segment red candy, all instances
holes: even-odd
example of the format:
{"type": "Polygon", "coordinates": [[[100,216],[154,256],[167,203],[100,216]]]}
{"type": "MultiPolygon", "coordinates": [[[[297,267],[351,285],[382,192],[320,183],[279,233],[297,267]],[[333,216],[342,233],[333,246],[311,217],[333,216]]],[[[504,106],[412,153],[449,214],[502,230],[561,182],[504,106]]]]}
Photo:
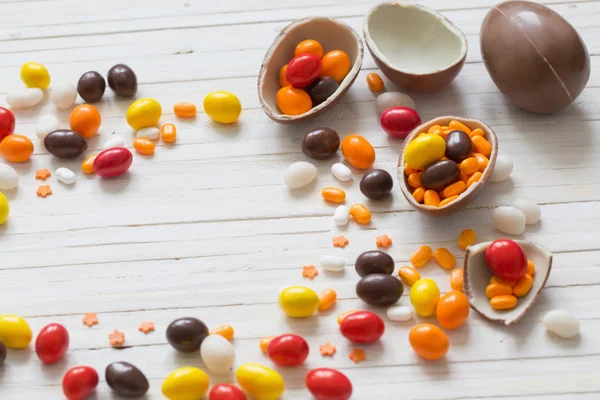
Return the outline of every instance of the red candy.
{"type": "Polygon", "coordinates": [[[285,73],[287,81],[294,87],[301,88],[308,86],[318,78],[321,72],[321,61],[319,57],[313,54],[308,53],[295,56],[289,63],[285,73]]]}
{"type": "Polygon", "coordinates": [[[494,275],[505,280],[519,280],[525,275],[527,268],[527,258],[521,246],[512,240],[503,239],[492,242],[486,251],[485,256],[488,266],[494,275]]]}
{"type": "Polygon", "coordinates": [[[340,330],[343,336],[355,343],[370,343],[378,340],[383,334],[385,330],[385,326],[383,320],[377,315],[368,311],[360,311],[351,314],[345,317],[340,325],[340,330]]]}
{"type": "Polygon", "coordinates": [[[36,339],[35,346],[35,350],[38,357],[44,364],[53,364],[60,360],[63,357],[67,350],[69,345],[69,334],[65,327],[55,322],[44,327],[39,333],[36,339]]]}
{"type": "Polygon", "coordinates": [[[15,128],[15,117],[13,113],[9,110],[3,107],[0,107],[0,142],[7,136],[13,133],[15,128]]]}
{"type": "Polygon", "coordinates": [[[352,394],[352,385],[349,379],[343,374],[335,369],[325,368],[319,368],[310,371],[306,376],[305,382],[308,389],[316,400],[346,400],[350,398],[352,394]]]}
{"type": "Polygon", "coordinates": [[[291,366],[296,366],[302,364],[308,356],[309,352],[309,347],[305,339],[300,336],[293,334],[285,334],[276,337],[269,342],[267,349],[267,353],[269,357],[276,365],[284,367],[291,366]]]}
{"type": "Polygon", "coordinates": [[[132,163],[133,157],[132,153],[128,149],[121,147],[114,147],[103,151],[99,154],[96,157],[93,164],[94,172],[101,177],[108,178],[116,177],[126,172],[130,167],[132,163]]]}
{"type": "Polygon", "coordinates": [[[229,384],[219,384],[214,386],[210,392],[207,400],[247,400],[247,398],[243,391],[237,387],[229,384]]]}
{"type": "Polygon", "coordinates": [[[414,110],[407,107],[392,107],[383,112],[380,121],[382,127],[386,133],[393,137],[403,139],[414,129],[421,123],[421,116],[414,110]]]}
{"type": "Polygon", "coordinates": [[[99,378],[97,372],[92,367],[86,366],[78,366],[71,369],[64,375],[62,384],[64,393],[68,400],[82,400],[84,399],[93,393],[98,384],[99,378]]]}

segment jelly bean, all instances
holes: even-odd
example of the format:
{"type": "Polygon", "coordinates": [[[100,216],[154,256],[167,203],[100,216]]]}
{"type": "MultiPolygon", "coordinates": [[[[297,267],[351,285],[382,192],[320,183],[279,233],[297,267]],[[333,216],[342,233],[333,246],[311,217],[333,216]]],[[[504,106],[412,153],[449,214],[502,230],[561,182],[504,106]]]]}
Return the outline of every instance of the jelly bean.
{"type": "Polygon", "coordinates": [[[368,311],[359,311],[347,315],[342,321],[340,325],[340,330],[343,336],[355,343],[371,343],[377,341],[383,334],[385,330],[385,326],[383,320],[378,315],[368,311]]]}
{"type": "Polygon", "coordinates": [[[162,392],[164,396],[170,400],[199,400],[207,393],[209,386],[209,377],[205,372],[198,368],[188,366],[179,368],[170,373],[165,379],[162,385],[162,392]]]}
{"type": "Polygon", "coordinates": [[[283,394],[285,386],[283,379],[276,371],[266,367],[257,363],[246,363],[239,366],[236,372],[236,378],[240,386],[253,398],[257,400],[276,400],[283,394]]]}
{"type": "Polygon", "coordinates": [[[489,178],[490,182],[495,182],[493,183],[501,182],[509,178],[513,170],[514,165],[512,161],[503,155],[499,155],[496,160],[494,168],[489,178]]]}
{"type": "Polygon", "coordinates": [[[313,54],[319,58],[323,58],[324,51],[322,45],[318,41],[309,39],[310,40],[305,40],[299,43],[296,47],[294,53],[294,57],[302,54],[313,54]]]}
{"type": "Polygon", "coordinates": [[[387,92],[379,95],[376,100],[377,108],[380,115],[385,111],[390,108],[395,107],[406,107],[415,110],[416,108],[414,100],[408,95],[401,92],[387,92]]]}
{"type": "MultiPolygon", "coordinates": [[[[423,203],[424,201],[424,196],[426,191],[425,188],[421,187],[416,189],[412,192],[413,197],[417,203],[423,203]]],[[[439,201],[439,196],[438,199],[439,201]]]]}
{"type": "Polygon", "coordinates": [[[485,156],[482,154],[478,153],[474,153],[473,156],[474,157],[477,159],[479,166],[478,171],[483,172],[487,166],[489,162],[489,159],[485,156]]]}
{"type": "Polygon", "coordinates": [[[497,296],[490,299],[490,306],[495,310],[504,310],[511,309],[515,307],[517,303],[517,298],[512,295],[504,295],[502,296],[497,296]]]}
{"type": "Polygon", "coordinates": [[[528,294],[531,289],[533,284],[533,279],[531,275],[525,274],[522,278],[518,280],[512,288],[512,293],[515,297],[519,298],[523,297],[528,294]]]}
{"type": "Polygon", "coordinates": [[[287,80],[285,76],[288,65],[289,64],[285,64],[280,70],[279,77],[280,86],[283,87],[287,86],[291,86],[291,85],[287,80]]]}
{"type": "Polygon", "coordinates": [[[0,107],[0,142],[7,136],[13,133],[15,129],[15,117],[13,113],[9,110],[3,107],[0,107]]]}
{"type": "Polygon", "coordinates": [[[460,170],[458,166],[454,161],[448,160],[441,160],[431,164],[425,168],[420,176],[420,184],[427,189],[440,190],[456,181],[460,175],[460,170]]]}
{"type": "Polygon", "coordinates": [[[264,337],[261,339],[259,344],[262,352],[265,353],[267,352],[268,345],[273,338],[275,338],[275,336],[266,336],[268,337],[264,337]]]}
{"type": "Polygon", "coordinates": [[[210,391],[208,396],[208,400],[246,400],[247,398],[244,392],[235,386],[228,384],[218,384],[213,387],[210,391]]]}
{"type": "Polygon", "coordinates": [[[336,92],[340,85],[332,78],[327,76],[317,78],[308,88],[307,91],[312,101],[312,105],[316,106],[324,102],[336,92]]]}
{"type": "Polygon", "coordinates": [[[511,288],[516,284],[516,280],[509,280],[500,278],[496,276],[492,276],[490,279],[490,284],[498,284],[510,287],[511,288]]]}
{"type": "Polygon", "coordinates": [[[186,102],[179,102],[175,104],[173,109],[176,116],[183,118],[191,118],[196,116],[197,110],[196,106],[192,103],[186,102]]]}
{"type": "Polygon", "coordinates": [[[533,277],[535,274],[535,264],[530,260],[528,260],[527,265],[526,274],[527,274],[533,277]]]}
{"type": "Polygon", "coordinates": [[[158,140],[160,136],[160,130],[156,127],[148,127],[140,129],[136,133],[136,137],[139,138],[144,138],[150,140],[158,140]]]}
{"type": "Polygon", "coordinates": [[[50,84],[51,79],[49,74],[46,68],[41,64],[34,62],[28,62],[23,64],[20,71],[20,75],[21,79],[27,87],[32,88],[38,88],[42,90],[47,89],[50,84]]]}
{"type": "Polygon", "coordinates": [[[124,64],[117,64],[110,68],[107,75],[108,84],[110,88],[116,95],[127,98],[132,97],[136,94],[138,87],[137,77],[133,70],[128,66],[124,64]]]}
{"type": "Polygon", "coordinates": [[[453,130],[457,130],[465,132],[466,134],[470,136],[472,132],[471,129],[459,121],[453,120],[449,123],[448,127],[453,130]]]}
{"type": "Polygon", "coordinates": [[[98,384],[99,380],[98,374],[94,368],[87,366],[77,366],[72,368],[64,375],[62,383],[63,392],[68,400],[83,400],[92,394],[95,390],[98,384]]]}
{"type": "Polygon", "coordinates": [[[398,274],[402,282],[407,285],[411,286],[417,281],[421,278],[420,273],[416,270],[413,268],[409,266],[404,266],[400,268],[399,267],[398,274]]]}
{"type": "Polygon", "coordinates": [[[29,160],[34,150],[34,146],[31,140],[26,136],[15,134],[13,134],[6,137],[0,144],[0,152],[6,161],[18,163],[25,162],[29,160]]]}
{"type": "Polygon", "coordinates": [[[327,255],[320,258],[320,267],[327,271],[334,272],[340,272],[344,271],[345,267],[345,263],[343,259],[339,257],[327,255]]]}
{"type": "Polygon", "coordinates": [[[0,190],[10,190],[17,187],[19,180],[19,176],[13,168],[7,164],[2,163],[4,164],[0,164],[0,190]]]}
{"type": "Polygon", "coordinates": [[[413,284],[410,294],[410,299],[414,309],[420,315],[426,317],[431,316],[434,312],[440,296],[440,292],[434,280],[427,278],[423,278],[413,284]]]}
{"type": "Polygon", "coordinates": [[[283,312],[290,317],[300,318],[312,316],[317,310],[319,303],[319,297],[314,291],[304,286],[291,286],[286,288],[280,293],[279,300],[279,304],[283,312]]]}
{"type": "Polygon", "coordinates": [[[162,107],[154,98],[142,98],[132,103],[129,107],[126,114],[126,120],[130,127],[137,131],[144,128],[155,126],[158,122],[162,114],[162,107]]]}
{"type": "Polygon", "coordinates": [[[508,286],[497,283],[490,283],[486,288],[486,296],[490,299],[497,296],[510,295],[512,294],[512,288],[508,286]]]}
{"type": "Polygon", "coordinates": [[[6,359],[7,355],[7,349],[3,342],[0,341],[0,365],[2,365],[6,359]]]}
{"type": "Polygon", "coordinates": [[[460,163],[460,167],[461,171],[468,175],[474,174],[477,170],[478,171],[480,166],[478,160],[474,157],[470,157],[465,159],[460,163]]]}
{"type": "Polygon", "coordinates": [[[170,123],[166,123],[168,124],[164,124],[161,128],[161,136],[162,140],[166,143],[171,143],[175,141],[177,133],[176,135],[177,130],[175,125],[170,123]]]}
{"type": "Polygon", "coordinates": [[[366,80],[369,87],[371,91],[376,92],[381,92],[384,88],[384,83],[380,76],[376,73],[371,73],[367,75],[366,80]]]}
{"type": "Polygon", "coordinates": [[[332,289],[327,289],[325,290],[319,294],[319,302],[318,311],[325,311],[332,307],[335,303],[337,298],[337,293],[332,289]]]}
{"type": "Polygon", "coordinates": [[[473,144],[468,134],[461,130],[454,130],[449,132],[445,139],[446,141],[446,157],[451,160],[460,163],[464,160],[468,158],[472,153],[473,148],[473,144]]]}
{"type": "Polygon", "coordinates": [[[51,132],[60,129],[60,123],[57,118],[52,115],[45,115],[40,118],[36,127],[36,135],[40,140],[44,140],[47,135],[51,132]]]}
{"type": "Polygon", "coordinates": [[[354,204],[350,209],[350,214],[354,219],[358,223],[362,225],[370,224],[371,220],[371,214],[369,210],[365,206],[361,204],[354,204]]]}
{"type": "Polygon", "coordinates": [[[463,181],[458,181],[446,187],[443,191],[443,196],[446,198],[459,195],[465,191],[466,189],[466,185],[463,181]]]}
{"type": "Polygon", "coordinates": [[[200,348],[200,353],[202,361],[205,365],[212,373],[221,375],[226,374],[231,370],[235,361],[235,351],[233,346],[227,339],[220,335],[208,335],[202,342],[200,348]]]}
{"type": "Polygon", "coordinates": [[[124,147],[125,143],[124,137],[122,136],[111,136],[107,141],[103,143],[102,148],[104,150],[109,149],[115,147],[124,147]]]}
{"type": "Polygon", "coordinates": [[[104,178],[111,178],[119,176],[123,174],[128,170],[132,163],[133,158],[132,154],[128,149],[121,147],[117,147],[105,150],[98,154],[93,161],[93,168],[95,173],[104,178]]]}
{"type": "Polygon", "coordinates": [[[0,315],[0,340],[9,348],[19,349],[27,347],[32,339],[32,333],[28,323],[22,318],[18,316],[10,314],[0,315]]]}
{"type": "Polygon", "coordinates": [[[144,138],[136,138],[133,142],[133,146],[136,151],[141,154],[146,155],[153,155],[155,152],[155,143],[152,141],[148,139],[144,138]]]}
{"type": "Polygon", "coordinates": [[[95,71],[90,71],[83,74],[78,81],[77,90],[79,94],[85,102],[91,103],[99,101],[102,97],[105,91],[106,83],[102,75],[95,71]]]}
{"type": "Polygon", "coordinates": [[[356,286],[356,293],[359,298],[366,303],[373,306],[389,306],[397,302],[400,298],[403,292],[403,286],[400,280],[393,276],[386,274],[369,274],[361,279],[356,286]]]}
{"type": "Polygon", "coordinates": [[[393,321],[397,321],[404,322],[412,319],[413,315],[412,311],[409,307],[396,305],[389,307],[386,311],[387,318],[393,321]]]}
{"type": "Polygon", "coordinates": [[[520,210],[525,216],[527,225],[536,224],[540,220],[541,216],[541,210],[540,206],[536,203],[530,200],[526,199],[516,199],[512,204],[512,206],[520,210]]]}
{"type": "Polygon", "coordinates": [[[414,252],[410,259],[410,261],[414,267],[419,268],[423,267],[432,258],[433,254],[432,249],[428,246],[421,246],[414,252]]]}
{"type": "Polygon", "coordinates": [[[456,329],[465,324],[469,315],[470,309],[469,301],[466,295],[460,291],[450,291],[441,297],[438,302],[436,308],[436,317],[439,324],[446,329],[456,329]]]}
{"type": "Polygon", "coordinates": [[[56,174],[58,181],[68,185],[74,184],[76,181],[76,175],[74,172],[67,168],[63,167],[56,169],[56,174]]]}
{"type": "Polygon", "coordinates": [[[404,154],[405,161],[409,167],[416,169],[423,169],[436,161],[441,160],[444,156],[446,148],[446,143],[444,139],[437,135],[429,134],[424,134],[411,141],[406,147],[404,154]]]}
{"type": "Polygon", "coordinates": [[[439,265],[443,268],[447,270],[451,270],[456,265],[456,260],[454,256],[445,248],[437,248],[434,253],[434,258],[439,265]]]}
{"type": "Polygon", "coordinates": [[[471,137],[475,136],[479,136],[484,137],[485,135],[485,134],[483,130],[479,128],[477,128],[473,130],[469,135],[471,137]]]}
{"type": "Polygon", "coordinates": [[[355,262],[355,270],[360,277],[364,277],[371,274],[386,274],[391,275],[393,272],[395,267],[393,258],[389,254],[379,250],[373,250],[364,252],[358,256],[355,262]]]}
{"type": "Polygon", "coordinates": [[[384,131],[389,135],[393,137],[403,139],[407,137],[409,133],[421,123],[421,117],[415,110],[405,107],[393,107],[381,113],[380,123],[384,131]]]}
{"type": "Polygon", "coordinates": [[[335,130],[328,128],[318,128],[308,132],[303,138],[301,148],[303,153],[309,157],[318,160],[322,160],[330,158],[334,156],[340,146],[340,138],[338,134],[335,130]]]}
{"type": "Polygon", "coordinates": [[[68,129],[61,129],[52,132],[47,135],[44,140],[44,146],[48,152],[56,157],[67,159],[78,157],[82,155],[87,150],[88,144],[87,140],[83,136],[72,130],[68,129]]]}
{"type": "Polygon", "coordinates": [[[580,327],[580,322],[574,314],[568,311],[556,309],[558,310],[553,310],[545,314],[542,320],[542,323],[547,330],[563,338],[570,338],[575,336],[579,333],[580,327]]]}
{"type": "Polygon", "coordinates": [[[349,220],[350,211],[350,207],[344,205],[342,206],[338,206],[335,211],[333,216],[334,222],[337,226],[343,226],[347,224],[349,220]]]}
{"type": "Polygon", "coordinates": [[[322,196],[324,200],[335,203],[342,203],[344,202],[346,197],[346,193],[341,189],[333,187],[327,187],[322,190],[322,196]]]}
{"type": "Polygon", "coordinates": [[[30,108],[33,107],[42,101],[44,94],[42,90],[37,88],[20,88],[8,92],[5,97],[6,102],[14,109],[30,108]]]}
{"type": "Polygon", "coordinates": [[[422,173],[420,172],[417,172],[410,174],[407,180],[409,185],[414,188],[417,188],[422,187],[421,178],[422,173]]]}
{"type": "Polygon", "coordinates": [[[276,95],[276,100],[278,107],[283,114],[294,116],[308,112],[313,107],[311,98],[306,91],[290,86],[280,88],[276,95]]]}
{"type": "Polygon", "coordinates": [[[450,278],[450,285],[452,289],[458,291],[462,291],[463,289],[464,276],[462,268],[455,268],[451,271],[450,278]]]}
{"type": "MultiPolygon", "coordinates": [[[[8,200],[6,198],[4,194],[0,193],[0,225],[1,225],[7,221],[10,211],[8,200]]],[[[0,336],[0,341],[2,340],[1,337],[1,333],[0,336]]]]}
{"type": "Polygon", "coordinates": [[[344,312],[339,315],[337,319],[338,324],[341,324],[344,319],[348,316],[359,311],[360,310],[351,310],[344,312]]]}
{"type": "Polygon", "coordinates": [[[471,175],[467,181],[466,188],[468,189],[474,184],[480,181],[482,177],[482,173],[478,171],[471,175]]]}
{"type": "Polygon", "coordinates": [[[94,163],[95,159],[97,156],[97,154],[92,154],[86,158],[82,163],[81,165],[82,171],[86,174],[93,174],[94,172],[94,163]]]}
{"type": "Polygon", "coordinates": [[[168,341],[172,347],[181,352],[189,352],[187,353],[198,351],[203,341],[209,335],[209,331],[206,325],[198,319],[190,317],[182,317],[171,322],[166,329],[166,336],[168,341]]]}
{"type": "Polygon", "coordinates": [[[474,151],[477,153],[483,154],[484,156],[489,157],[492,151],[492,146],[484,137],[480,136],[472,136],[471,139],[473,146],[474,151]]]}
{"type": "Polygon", "coordinates": [[[447,336],[441,329],[434,325],[427,323],[422,323],[413,327],[409,332],[409,342],[414,351],[421,357],[428,360],[438,360],[444,357],[449,348],[449,341],[447,336]]]}
{"type": "Polygon", "coordinates": [[[41,329],[35,341],[35,350],[38,357],[43,364],[53,364],[59,361],[63,357],[67,350],[69,345],[69,334],[65,327],[56,323],[52,323],[41,329]]]}
{"type": "Polygon", "coordinates": [[[305,339],[300,336],[293,334],[285,334],[273,338],[269,343],[267,349],[267,354],[273,363],[281,367],[288,367],[300,365],[305,361],[309,353],[309,347],[305,339]]]}
{"type": "Polygon", "coordinates": [[[375,151],[371,144],[363,137],[358,135],[348,135],[342,142],[341,149],[342,147],[342,153],[347,161],[356,168],[361,169],[369,169],[375,161],[376,156],[375,151]]]}
{"type": "Polygon", "coordinates": [[[351,61],[347,54],[340,50],[334,50],[327,53],[321,58],[322,64],[321,76],[328,76],[334,79],[337,83],[341,83],[350,71],[351,67],[351,61]]]}
{"type": "Polygon", "coordinates": [[[349,379],[343,374],[335,369],[325,368],[317,368],[308,372],[305,378],[305,383],[308,389],[315,400],[348,400],[352,395],[353,388],[349,379]]]}
{"type": "Polygon", "coordinates": [[[514,207],[506,206],[495,207],[492,217],[495,227],[498,231],[511,235],[519,235],[524,232],[526,224],[526,216],[522,211],[514,207]]]}
{"type": "Polygon", "coordinates": [[[204,99],[203,107],[207,114],[213,121],[224,124],[230,124],[237,121],[242,110],[240,100],[234,94],[224,91],[220,91],[216,92],[213,92],[207,95],[204,99]]]}
{"type": "Polygon", "coordinates": [[[348,181],[352,179],[352,173],[350,169],[343,164],[341,163],[336,163],[332,165],[331,170],[332,174],[339,180],[343,182],[344,182],[348,181]]]}
{"type": "Polygon", "coordinates": [[[106,367],[105,374],[105,379],[107,384],[117,395],[125,397],[140,397],[145,395],[149,388],[149,384],[148,380],[141,370],[132,364],[125,362],[113,362],[106,367]]]}
{"type": "Polygon", "coordinates": [[[290,61],[286,70],[286,80],[293,86],[299,88],[303,88],[308,86],[316,80],[321,72],[321,58],[311,53],[305,53],[296,56],[290,61]]]}
{"type": "Polygon", "coordinates": [[[438,205],[438,207],[443,207],[456,200],[457,198],[458,200],[459,195],[455,195],[444,199],[445,200],[440,201],[440,202],[438,205]]]}
{"type": "Polygon", "coordinates": [[[315,166],[307,162],[300,161],[293,164],[288,167],[284,172],[283,176],[283,180],[286,186],[291,189],[298,189],[308,185],[317,177],[317,170],[315,166]]]}
{"type": "Polygon", "coordinates": [[[469,177],[470,176],[466,175],[461,169],[459,179],[466,184],[468,181],[469,177]]]}
{"type": "Polygon", "coordinates": [[[226,339],[230,341],[233,340],[234,334],[234,330],[232,326],[228,325],[221,325],[217,327],[210,330],[209,334],[211,335],[215,334],[220,335],[226,339]]]}
{"type": "Polygon", "coordinates": [[[51,99],[52,103],[58,108],[62,109],[66,109],[70,107],[75,103],[77,96],[77,89],[73,84],[69,83],[63,83],[61,84],[52,86],[51,99]]]}

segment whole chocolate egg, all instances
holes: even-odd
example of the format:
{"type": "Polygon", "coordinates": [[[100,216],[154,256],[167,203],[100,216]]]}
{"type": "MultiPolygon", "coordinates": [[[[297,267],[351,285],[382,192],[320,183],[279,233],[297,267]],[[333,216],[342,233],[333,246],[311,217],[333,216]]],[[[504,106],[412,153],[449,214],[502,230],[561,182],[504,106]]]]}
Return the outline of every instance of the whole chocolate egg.
{"type": "Polygon", "coordinates": [[[488,71],[497,87],[512,103],[525,110],[538,113],[549,113],[557,111],[569,105],[580,95],[588,81],[590,74],[590,60],[587,48],[575,29],[564,18],[554,11],[540,4],[526,1],[508,1],[497,5],[490,10],[483,21],[480,34],[482,58],[488,71]]]}

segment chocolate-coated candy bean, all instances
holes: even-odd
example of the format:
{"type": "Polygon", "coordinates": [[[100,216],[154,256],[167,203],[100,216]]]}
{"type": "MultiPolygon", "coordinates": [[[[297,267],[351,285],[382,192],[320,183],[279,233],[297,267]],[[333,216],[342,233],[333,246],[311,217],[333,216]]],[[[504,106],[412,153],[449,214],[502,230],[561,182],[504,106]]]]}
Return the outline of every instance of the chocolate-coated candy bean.
{"type": "Polygon", "coordinates": [[[123,97],[132,97],[136,94],[138,86],[136,75],[131,68],[123,64],[117,64],[108,71],[108,84],[112,91],[116,94],[123,97]]]}
{"type": "Polygon", "coordinates": [[[367,304],[375,306],[388,306],[397,302],[400,298],[403,292],[403,286],[400,280],[388,274],[371,274],[364,277],[357,283],[356,290],[357,296],[367,304]]]}
{"type": "Polygon", "coordinates": [[[305,379],[306,386],[312,395],[316,400],[348,400],[352,394],[352,385],[349,379],[343,374],[335,369],[325,368],[318,368],[308,372],[305,379]]]}
{"type": "Polygon", "coordinates": [[[471,139],[468,134],[462,131],[458,130],[452,130],[446,137],[446,157],[451,160],[459,163],[470,156],[473,150],[473,143],[471,139]]]}
{"type": "Polygon", "coordinates": [[[94,71],[89,71],[82,75],[79,80],[77,87],[77,91],[82,98],[87,102],[91,103],[99,101],[102,97],[105,91],[106,83],[103,77],[98,72],[94,71]]]}
{"type": "Polygon", "coordinates": [[[380,119],[381,126],[387,134],[393,137],[403,139],[415,128],[421,123],[421,117],[415,110],[407,107],[392,107],[383,112],[380,119]]]}
{"type": "Polygon", "coordinates": [[[393,180],[391,176],[387,171],[380,169],[374,169],[367,172],[362,178],[360,182],[360,190],[365,197],[374,200],[379,200],[390,194],[393,187],[393,180]]]}
{"type": "Polygon", "coordinates": [[[120,176],[128,170],[132,163],[133,157],[132,153],[128,149],[121,147],[115,147],[103,151],[97,155],[93,162],[93,168],[95,173],[104,178],[110,178],[120,176]]]}
{"type": "Polygon", "coordinates": [[[300,365],[305,361],[309,353],[309,346],[305,339],[298,335],[292,334],[285,334],[276,337],[269,342],[267,349],[267,354],[273,363],[281,367],[288,367],[300,365]]]}
{"type": "Polygon", "coordinates": [[[247,398],[243,391],[237,387],[230,384],[218,384],[213,387],[209,393],[208,400],[246,400],[247,398]]]}
{"type": "Polygon", "coordinates": [[[67,350],[69,345],[69,334],[65,327],[56,323],[52,323],[42,328],[36,339],[35,346],[36,354],[43,364],[53,364],[60,360],[63,357],[67,350]]]}
{"type": "Polygon", "coordinates": [[[135,366],[127,362],[113,362],[106,367],[105,374],[105,378],[108,385],[114,392],[120,396],[127,397],[139,397],[144,395],[149,389],[149,383],[145,375],[135,366]]]}
{"type": "Polygon", "coordinates": [[[93,393],[98,384],[99,378],[96,370],[88,366],[78,366],[71,369],[64,375],[62,383],[63,391],[68,400],[83,400],[93,393]]]}
{"type": "Polygon", "coordinates": [[[332,78],[328,76],[324,76],[326,77],[321,77],[314,81],[307,91],[312,101],[313,106],[316,106],[324,102],[332,95],[336,92],[340,85],[332,78]]]}
{"type": "Polygon", "coordinates": [[[385,326],[383,320],[378,315],[368,311],[358,311],[347,315],[342,321],[340,325],[340,330],[343,336],[355,343],[371,343],[377,341],[383,334],[385,330],[385,326]]]}
{"type": "Polygon", "coordinates": [[[319,57],[313,54],[307,53],[306,54],[302,54],[295,57],[290,61],[286,70],[285,75],[288,82],[294,87],[301,88],[308,86],[316,80],[321,72],[321,61],[319,57]]]}
{"type": "Polygon", "coordinates": [[[394,260],[389,254],[378,250],[364,252],[358,256],[355,262],[355,269],[359,276],[364,277],[370,274],[392,274],[394,270],[394,260]]]}
{"type": "Polygon", "coordinates": [[[201,321],[195,318],[186,317],[177,319],[170,323],[166,331],[166,336],[169,343],[177,350],[183,352],[193,352],[199,350],[202,342],[209,334],[209,331],[206,325],[201,321]]]}
{"type": "Polygon", "coordinates": [[[72,130],[66,129],[61,129],[49,133],[44,139],[44,145],[48,151],[53,155],[60,158],[74,158],[80,156],[87,150],[88,144],[85,138],[72,130]]]}
{"type": "Polygon", "coordinates": [[[320,160],[327,159],[335,155],[340,145],[340,138],[338,134],[335,130],[328,128],[318,128],[309,132],[304,136],[301,147],[304,154],[313,159],[320,160]]]}
{"type": "Polygon", "coordinates": [[[421,175],[421,185],[427,189],[437,190],[442,189],[459,179],[460,175],[460,170],[458,164],[451,160],[444,160],[433,163],[424,169],[421,175]]]}

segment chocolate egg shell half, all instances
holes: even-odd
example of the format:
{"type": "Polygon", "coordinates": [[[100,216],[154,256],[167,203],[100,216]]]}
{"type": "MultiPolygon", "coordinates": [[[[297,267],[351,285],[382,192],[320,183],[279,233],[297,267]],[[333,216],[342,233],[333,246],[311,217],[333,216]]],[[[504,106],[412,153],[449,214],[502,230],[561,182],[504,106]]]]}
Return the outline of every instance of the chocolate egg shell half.
{"type": "Polygon", "coordinates": [[[166,336],[169,343],[177,350],[183,352],[191,352],[198,351],[204,338],[208,336],[209,331],[206,325],[201,321],[195,318],[186,317],[177,319],[170,323],[166,331],[166,336]]]}
{"type": "Polygon", "coordinates": [[[83,154],[86,150],[88,146],[87,140],[84,137],[73,131],[68,129],[62,129],[51,132],[44,138],[44,145],[48,152],[57,157],[62,158],[74,158],[83,154]]]}
{"type": "Polygon", "coordinates": [[[364,277],[370,274],[386,274],[390,275],[393,273],[395,264],[393,258],[387,253],[377,250],[363,252],[357,258],[355,264],[355,269],[359,276],[364,277]]]}
{"type": "Polygon", "coordinates": [[[403,286],[400,280],[393,276],[386,274],[371,274],[364,277],[357,283],[356,290],[357,296],[366,303],[375,306],[388,306],[397,302],[400,298],[403,292],[403,286]]]}
{"type": "Polygon", "coordinates": [[[123,397],[137,397],[142,396],[149,390],[149,383],[145,375],[135,366],[127,362],[113,362],[105,369],[105,378],[108,385],[114,392],[123,397]]]}
{"type": "Polygon", "coordinates": [[[313,159],[320,160],[328,159],[335,155],[340,145],[340,138],[337,132],[329,128],[318,128],[309,132],[304,136],[301,147],[304,154],[313,159]]]}
{"type": "Polygon", "coordinates": [[[460,174],[460,170],[458,164],[450,160],[441,160],[430,165],[424,169],[421,175],[421,183],[425,189],[439,190],[458,180],[460,174]]]}
{"type": "Polygon", "coordinates": [[[581,93],[588,81],[590,74],[590,61],[587,48],[575,29],[562,17],[554,11],[540,4],[526,1],[509,1],[497,5],[490,10],[483,21],[480,32],[481,52],[484,63],[496,86],[512,103],[525,110],[537,113],[549,113],[557,111],[571,104],[581,93]]]}

